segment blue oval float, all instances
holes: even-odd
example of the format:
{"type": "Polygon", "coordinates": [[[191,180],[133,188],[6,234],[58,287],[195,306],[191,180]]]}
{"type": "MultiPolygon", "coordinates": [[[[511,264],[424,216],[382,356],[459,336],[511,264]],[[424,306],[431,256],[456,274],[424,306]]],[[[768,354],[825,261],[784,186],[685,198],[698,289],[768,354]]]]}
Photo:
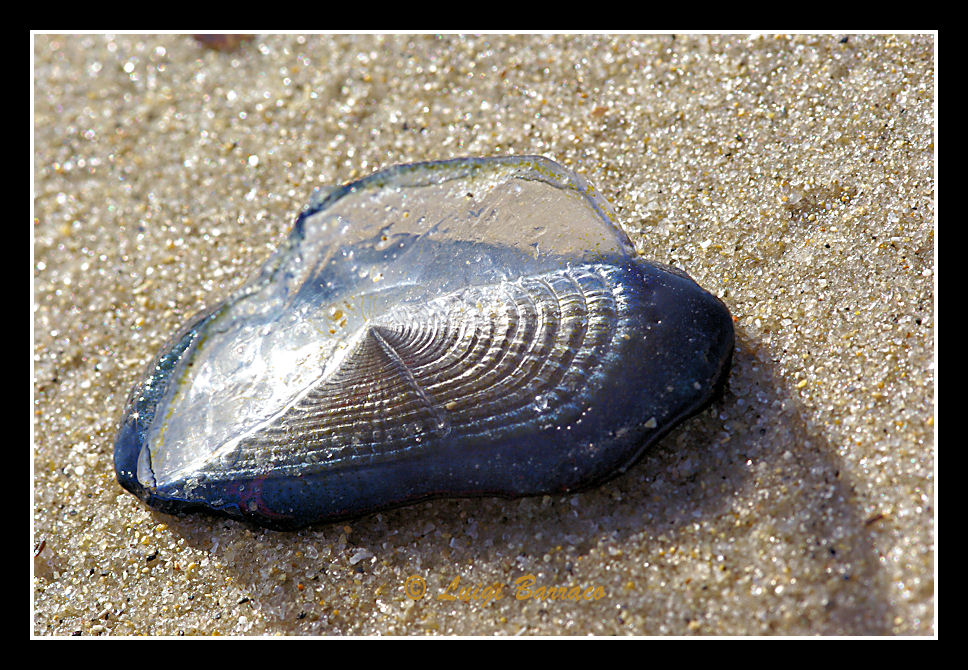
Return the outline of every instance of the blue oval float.
{"type": "Polygon", "coordinates": [[[641,260],[596,191],[576,174],[541,156],[461,159],[396,166],[314,197],[286,240],[249,282],[220,304],[194,319],[170,340],[129,397],[114,449],[118,482],[152,507],[169,512],[202,509],[276,528],[292,528],[442,496],[517,496],[563,492],[594,485],[623,471],[668,430],[707,405],[725,382],[735,338],[727,307],[681,272],[641,260]]]}

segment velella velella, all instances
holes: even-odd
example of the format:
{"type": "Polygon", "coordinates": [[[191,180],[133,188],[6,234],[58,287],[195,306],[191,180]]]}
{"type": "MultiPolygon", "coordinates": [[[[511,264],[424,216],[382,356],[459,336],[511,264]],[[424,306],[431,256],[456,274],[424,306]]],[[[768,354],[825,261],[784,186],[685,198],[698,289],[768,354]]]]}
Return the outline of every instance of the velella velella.
{"type": "Polygon", "coordinates": [[[726,382],[734,343],[733,322],[725,305],[679,270],[642,260],[614,219],[608,202],[577,174],[542,156],[455,159],[390,167],[353,183],[315,193],[286,239],[253,276],[227,299],[192,319],[168,341],[129,396],[115,442],[115,468],[119,483],[153,508],[168,512],[202,510],[284,529],[355,516],[435,497],[518,496],[567,492],[598,484],[624,471],[669,430],[707,406],[726,382]]]}

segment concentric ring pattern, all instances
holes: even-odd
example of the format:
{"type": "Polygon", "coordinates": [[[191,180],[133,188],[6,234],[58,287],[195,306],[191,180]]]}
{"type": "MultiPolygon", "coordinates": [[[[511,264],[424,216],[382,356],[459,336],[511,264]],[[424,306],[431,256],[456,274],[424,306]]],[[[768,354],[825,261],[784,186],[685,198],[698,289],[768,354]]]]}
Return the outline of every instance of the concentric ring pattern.
{"type": "Polygon", "coordinates": [[[595,380],[614,338],[628,336],[621,329],[624,307],[612,268],[593,266],[525,278],[495,286],[471,287],[416,307],[398,308],[365,325],[337,372],[300,396],[287,410],[241,441],[232,464],[216,463],[210,474],[235,478],[258,476],[268,471],[294,475],[373,463],[440,448],[441,439],[497,438],[536,422],[570,422],[596,392],[595,380]],[[297,452],[290,447],[295,440],[302,446],[297,452]]]}

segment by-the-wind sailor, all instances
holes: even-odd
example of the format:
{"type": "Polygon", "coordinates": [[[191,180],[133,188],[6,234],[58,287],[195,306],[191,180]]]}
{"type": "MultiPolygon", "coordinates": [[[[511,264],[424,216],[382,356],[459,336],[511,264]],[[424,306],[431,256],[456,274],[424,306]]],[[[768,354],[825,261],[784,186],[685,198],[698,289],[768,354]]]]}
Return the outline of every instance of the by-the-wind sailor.
{"type": "Polygon", "coordinates": [[[613,223],[607,203],[580,177],[541,156],[453,160],[397,166],[314,197],[283,244],[253,278],[224,302],[196,317],[169,341],[129,398],[114,449],[118,482],[155,508],[170,512],[199,508],[284,529],[440,496],[514,496],[568,491],[600,482],[626,469],[652,442],[707,404],[726,380],[734,341],[732,319],[724,305],[681,272],[641,261],[624,233],[613,223]]]}

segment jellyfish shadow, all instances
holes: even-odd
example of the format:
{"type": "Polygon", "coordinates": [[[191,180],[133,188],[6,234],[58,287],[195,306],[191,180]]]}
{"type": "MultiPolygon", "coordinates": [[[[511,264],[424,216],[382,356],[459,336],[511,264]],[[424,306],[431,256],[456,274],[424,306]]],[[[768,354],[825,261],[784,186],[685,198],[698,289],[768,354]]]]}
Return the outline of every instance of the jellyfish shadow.
{"type": "Polygon", "coordinates": [[[863,513],[854,501],[852,478],[820,427],[809,424],[796,392],[779,375],[764,346],[739,329],[730,382],[712,406],[667,435],[626,472],[596,488],[571,494],[517,499],[482,498],[434,500],[334,524],[322,524],[294,532],[271,531],[224,519],[160,516],[189,544],[205,551],[250,592],[249,601],[266,600],[274,630],[292,634],[340,631],[305,613],[315,605],[305,603],[297,579],[282,587],[266,576],[284,562],[307,583],[326,583],[331,603],[350,596],[339,584],[363,576],[419,574],[441,589],[456,574],[469,575],[472,582],[507,581],[532,571],[557,584],[576,580],[578,563],[611,547],[627,554],[652,543],[673,546],[707,525],[726,538],[721,544],[723,556],[717,557],[735,573],[756,573],[758,560],[781,561],[799,588],[775,589],[777,585],[751,580],[745,587],[761,590],[767,601],[765,620],[750,621],[746,634],[889,635],[893,616],[887,596],[887,584],[863,513]],[[766,558],[748,554],[763,544],[756,540],[730,545],[728,535],[768,534],[770,543],[782,545],[766,558]],[[810,602],[797,602],[806,587],[810,602]]]}

